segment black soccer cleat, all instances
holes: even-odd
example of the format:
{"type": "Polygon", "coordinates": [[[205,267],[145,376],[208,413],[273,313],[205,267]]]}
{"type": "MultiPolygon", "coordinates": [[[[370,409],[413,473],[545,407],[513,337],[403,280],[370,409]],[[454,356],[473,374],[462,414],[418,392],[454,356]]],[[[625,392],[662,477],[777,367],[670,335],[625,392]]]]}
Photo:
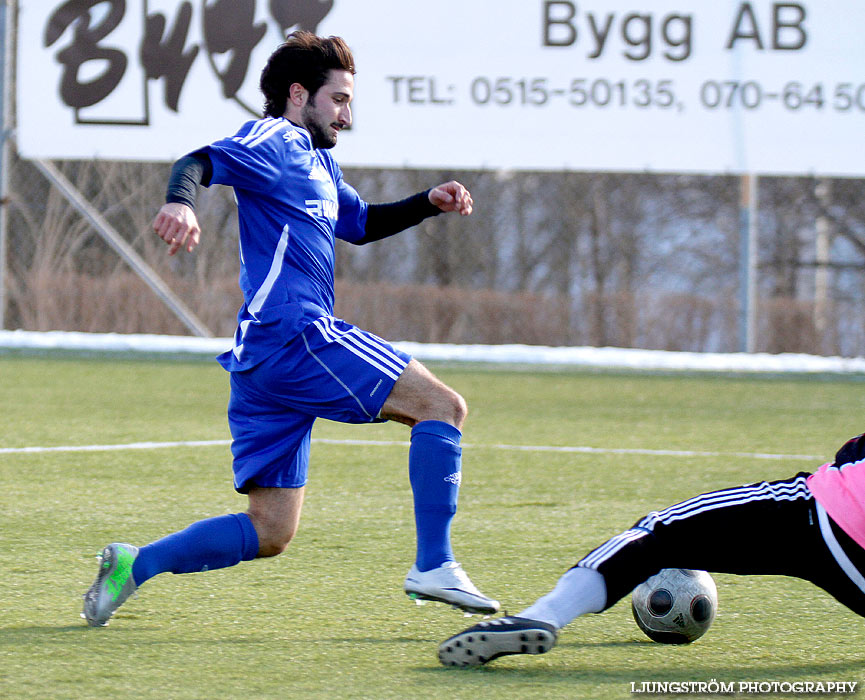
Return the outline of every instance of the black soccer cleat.
{"type": "Polygon", "coordinates": [[[440,644],[438,652],[439,659],[444,666],[478,666],[504,655],[547,653],[555,644],[557,639],[557,629],[552,625],[545,622],[512,616],[508,616],[481,622],[448,639],[440,644]]]}

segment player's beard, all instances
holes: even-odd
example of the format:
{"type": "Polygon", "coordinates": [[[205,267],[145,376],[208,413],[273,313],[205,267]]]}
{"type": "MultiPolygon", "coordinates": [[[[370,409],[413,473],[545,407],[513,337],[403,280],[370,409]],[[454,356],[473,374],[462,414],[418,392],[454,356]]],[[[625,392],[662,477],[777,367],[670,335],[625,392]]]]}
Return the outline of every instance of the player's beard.
{"type": "Polygon", "coordinates": [[[329,149],[334,147],[337,142],[337,136],[330,131],[331,122],[322,125],[320,116],[309,101],[302,109],[301,115],[303,124],[310,133],[313,143],[314,148],[319,149],[329,149]]]}

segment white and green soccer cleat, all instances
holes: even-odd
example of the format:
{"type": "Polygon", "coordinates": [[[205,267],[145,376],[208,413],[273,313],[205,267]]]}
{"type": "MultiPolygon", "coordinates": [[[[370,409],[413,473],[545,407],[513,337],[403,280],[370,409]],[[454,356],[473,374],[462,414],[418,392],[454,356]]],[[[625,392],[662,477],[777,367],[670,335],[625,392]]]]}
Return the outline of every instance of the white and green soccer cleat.
{"type": "Polygon", "coordinates": [[[494,614],[500,607],[499,602],[486,596],[476,588],[458,562],[447,562],[441,566],[421,573],[414,564],[405,578],[404,589],[409,598],[416,601],[432,600],[447,603],[468,613],[494,614]]]}
{"type": "Polygon", "coordinates": [[[107,626],[109,620],[116,611],[136,590],[137,586],[132,575],[132,566],[138,554],[139,549],[133,545],[122,543],[113,543],[106,546],[101,553],[99,572],[95,581],[85,595],[82,615],[90,626],[107,626]]]}

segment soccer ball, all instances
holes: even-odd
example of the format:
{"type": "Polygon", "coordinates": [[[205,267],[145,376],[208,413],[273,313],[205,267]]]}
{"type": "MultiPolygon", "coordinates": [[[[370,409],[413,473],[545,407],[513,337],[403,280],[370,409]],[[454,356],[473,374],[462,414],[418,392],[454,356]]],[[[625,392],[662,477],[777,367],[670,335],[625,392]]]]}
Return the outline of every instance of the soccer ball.
{"type": "Polygon", "coordinates": [[[663,569],[635,589],[632,594],[632,612],[637,625],[652,641],[669,644],[689,644],[705,634],[714,620],[718,605],[716,584],[708,572],[682,569],[663,569]]]}

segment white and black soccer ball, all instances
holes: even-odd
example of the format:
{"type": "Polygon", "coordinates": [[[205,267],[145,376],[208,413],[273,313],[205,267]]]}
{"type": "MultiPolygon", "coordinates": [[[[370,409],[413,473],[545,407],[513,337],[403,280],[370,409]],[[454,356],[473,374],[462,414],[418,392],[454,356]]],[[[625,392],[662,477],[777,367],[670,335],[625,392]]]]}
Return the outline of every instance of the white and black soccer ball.
{"type": "Polygon", "coordinates": [[[701,637],[710,627],[715,617],[718,605],[717,590],[714,580],[707,572],[682,569],[663,569],[635,589],[632,594],[632,612],[637,625],[653,641],[668,644],[688,644],[701,637]]]}

